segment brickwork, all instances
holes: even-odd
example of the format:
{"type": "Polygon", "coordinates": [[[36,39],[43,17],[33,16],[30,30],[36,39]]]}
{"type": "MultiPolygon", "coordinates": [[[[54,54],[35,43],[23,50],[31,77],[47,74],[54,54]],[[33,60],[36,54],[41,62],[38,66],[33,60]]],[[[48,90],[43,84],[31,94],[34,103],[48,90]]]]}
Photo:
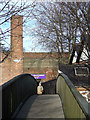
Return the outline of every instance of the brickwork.
{"type": "Polygon", "coordinates": [[[57,77],[58,71],[57,73],[58,69],[58,58],[57,60],[58,56],[58,53],[25,53],[23,54],[24,56],[24,62],[23,67],[24,73],[40,74],[46,74],[46,79],[43,79],[42,82],[54,79],[57,77]]]}
{"type": "MultiPolygon", "coordinates": [[[[2,83],[3,83],[11,79],[11,58],[8,57],[1,65],[2,65],[2,81],[3,79],[2,83]]],[[[4,56],[6,55],[2,54],[2,58],[6,57],[4,56]]]]}
{"type": "MultiPolygon", "coordinates": [[[[1,80],[2,78],[1,83],[3,83],[22,73],[23,73],[23,17],[19,15],[15,16],[12,16],[11,19],[11,53],[6,60],[2,63],[1,64],[2,71],[0,72],[2,73],[1,78],[1,80]]],[[[2,52],[2,60],[5,56],[2,52]]]]}
{"type": "MultiPolygon", "coordinates": [[[[0,65],[2,65],[1,69],[2,67],[2,83],[3,83],[18,75],[22,73],[39,74],[46,74],[46,79],[41,80],[44,82],[45,81],[51,80],[56,78],[58,73],[57,70],[58,72],[58,53],[23,53],[23,16],[18,15],[16,16],[12,16],[11,19],[11,53],[7,59],[0,65]]],[[[67,58],[68,56],[68,54],[66,53],[64,53],[64,57],[67,58]]],[[[3,56],[2,58],[4,58],[4,53],[3,56]]]]}
{"type": "Polygon", "coordinates": [[[12,16],[11,19],[11,69],[12,77],[16,76],[22,73],[23,73],[23,58],[22,60],[23,56],[23,16],[17,15],[19,16],[12,16]]]}
{"type": "Polygon", "coordinates": [[[58,72],[56,71],[58,71],[58,67],[56,66],[57,67],[53,68],[48,67],[40,69],[36,68],[32,68],[31,66],[31,69],[27,70],[29,69],[24,70],[24,73],[37,74],[46,74],[46,79],[42,79],[42,82],[54,79],[57,77],[58,72]]]}

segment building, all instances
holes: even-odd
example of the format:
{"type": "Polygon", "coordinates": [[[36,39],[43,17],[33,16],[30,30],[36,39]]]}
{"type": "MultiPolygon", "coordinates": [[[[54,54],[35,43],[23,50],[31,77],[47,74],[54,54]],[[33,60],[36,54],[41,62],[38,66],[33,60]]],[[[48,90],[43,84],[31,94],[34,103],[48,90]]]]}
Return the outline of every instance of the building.
{"type": "MultiPolygon", "coordinates": [[[[7,81],[20,74],[25,73],[29,73],[35,75],[43,75],[45,76],[43,80],[42,78],[43,81],[52,80],[50,79],[55,79],[58,73],[58,53],[23,53],[23,16],[18,15],[16,16],[12,16],[11,19],[11,51],[7,58],[0,64],[1,65],[0,70],[1,76],[1,80],[0,82],[1,84],[6,82],[7,81]]],[[[2,61],[5,57],[6,56],[2,53],[0,53],[1,55],[1,59],[2,61]]],[[[64,53],[64,56],[65,58],[68,57],[67,53],[64,53]]]]}

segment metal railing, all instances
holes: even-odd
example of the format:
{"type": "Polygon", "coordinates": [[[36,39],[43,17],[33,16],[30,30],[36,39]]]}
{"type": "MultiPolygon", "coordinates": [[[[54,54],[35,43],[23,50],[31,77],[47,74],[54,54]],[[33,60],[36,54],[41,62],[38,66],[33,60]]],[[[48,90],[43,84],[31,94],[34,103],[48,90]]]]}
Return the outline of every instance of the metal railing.
{"type": "Polygon", "coordinates": [[[2,85],[2,119],[11,119],[13,115],[15,115],[20,108],[24,102],[28,97],[37,93],[37,83],[35,79],[29,74],[22,74],[12,79],[6,83],[2,85]]]}
{"type": "Polygon", "coordinates": [[[67,76],[61,72],[60,74],[59,72],[59,75],[57,79],[56,88],[56,92],[59,94],[62,101],[64,111],[65,115],[66,118],[69,119],[71,118],[72,119],[74,118],[79,119],[77,118],[82,119],[90,119],[90,103],[89,105],[87,101],[86,101],[75,87],[67,76]]]}
{"type": "MultiPolygon", "coordinates": [[[[5,119],[9,119],[14,118],[15,115],[22,105],[27,98],[32,95],[37,94],[37,83],[35,79],[29,74],[23,74],[14,78],[6,83],[2,85],[2,118],[5,119]]],[[[65,118],[69,119],[72,118],[72,119],[74,118],[79,119],[77,118],[86,119],[90,119],[90,111],[89,113],[90,106],[85,100],[82,96],[77,90],[75,87],[66,75],[61,72],[60,72],[58,77],[53,84],[55,84],[54,87],[55,89],[56,87],[56,93],[59,94],[62,101],[64,111],[65,115],[65,118]]],[[[51,85],[52,87],[52,84],[51,85]]]]}

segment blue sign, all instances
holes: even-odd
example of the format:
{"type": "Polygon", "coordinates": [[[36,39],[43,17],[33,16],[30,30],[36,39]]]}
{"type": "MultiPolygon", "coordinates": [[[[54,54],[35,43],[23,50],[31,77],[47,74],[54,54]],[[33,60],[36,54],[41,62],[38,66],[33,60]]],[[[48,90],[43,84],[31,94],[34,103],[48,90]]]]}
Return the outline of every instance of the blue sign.
{"type": "Polygon", "coordinates": [[[46,74],[30,74],[36,79],[46,79],[46,74]]]}

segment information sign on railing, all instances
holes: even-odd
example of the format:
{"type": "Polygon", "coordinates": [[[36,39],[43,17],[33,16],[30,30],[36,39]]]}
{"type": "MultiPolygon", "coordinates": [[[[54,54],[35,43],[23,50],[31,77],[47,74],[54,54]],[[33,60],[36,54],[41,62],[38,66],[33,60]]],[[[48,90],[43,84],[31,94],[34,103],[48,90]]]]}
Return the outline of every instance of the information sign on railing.
{"type": "Polygon", "coordinates": [[[36,79],[46,79],[46,74],[30,74],[36,79]]]}

